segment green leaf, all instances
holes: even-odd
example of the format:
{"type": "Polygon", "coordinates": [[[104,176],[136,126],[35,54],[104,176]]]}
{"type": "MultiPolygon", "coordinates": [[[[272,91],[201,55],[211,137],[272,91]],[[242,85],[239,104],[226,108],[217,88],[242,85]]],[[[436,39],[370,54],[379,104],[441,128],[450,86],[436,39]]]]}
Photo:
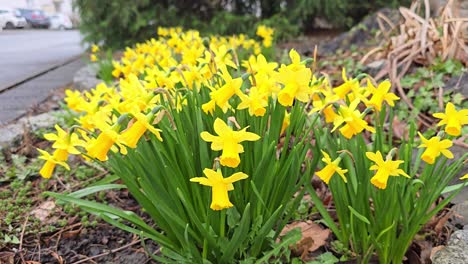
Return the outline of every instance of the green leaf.
{"type": "Polygon", "coordinates": [[[294,245],[296,243],[300,240],[302,236],[302,231],[298,228],[294,228],[281,238],[281,242],[277,244],[275,244],[273,249],[267,252],[265,252],[265,255],[256,262],[257,264],[268,263],[269,263],[270,258],[274,256],[278,256],[280,252],[284,249],[287,249],[290,245],[294,245]]]}
{"type": "Polygon", "coordinates": [[[247,237],[251,221],[250,204],[247,204],[240,222],[238,227],[236,228],[232,237],[229,242],[226,246],[222,248],[223,256],[220,261],[222,263],[227,263],[232,262],[232,259],[238,248],[242,246],[244,241],[247,237]]]}
{"type": "Polygon", "coordinates": [[[241,218],[241,216],[237,210],[236,206],[231,208],[227,209],[226,216],[227,214],[227,223],[230,228],[233,228],[238,225],[241,218]]]}
{"type": "Polygon", "coordinates": [[[468,184],[466,181],[465,183],[463,183],[452,185],[446,187],[442,190],[441,194],[449,193],[457,190],[461,188],[462,188],[468,184]]]}
{"type": "Polygon", "coordinates": [[[352,214],[365,223],[370,225],[370,224],[369,220],[366,217],[359,213],[353,208],[349,205],[348,206],[348,207],[352,214]]]}
{"type": "Polygon", "coordinates": [[[114,189],[121,189],[126,188],[126,186],[122,184],[104,184],[102,185],[97,185],[85,188],[69,194],[69,196],[76,198],[81,198],[97,192],[104,191],[106,191],[114,189]]]}

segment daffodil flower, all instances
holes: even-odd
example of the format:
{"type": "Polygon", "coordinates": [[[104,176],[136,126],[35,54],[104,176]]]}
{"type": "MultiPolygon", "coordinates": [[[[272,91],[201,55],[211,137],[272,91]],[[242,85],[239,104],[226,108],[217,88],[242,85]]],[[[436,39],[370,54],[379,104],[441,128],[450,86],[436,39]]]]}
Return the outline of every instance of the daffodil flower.
{"type": "Polygon", "coordinates": [[[243,141],[255,141],[260,139],[260,136],[250,132],[246,132],[247,127],[239,131],[234,131],[221,119],[217,118],[214,123],[214,130],[218,136],[215,136],[205,131],[200,134],[202,139],[207,142],[212,142],[211,149],[216,151],[223,150],[220,160],[221,165],[230,167],[234,168],[239,165],[240,161],[239,153],[243,153],[244,151],[243,147],[240,143],[243,141]]]}
{"type": "Polygon", "coordinates": [[[91,52],[94,53],[98,52],[99,50],[99,46],[98,46],[94,44],[91,46],[91,52]]]}
{"type": "Polygon", "coordinates": [[[399,160],[393,161],[390,156],[386,156],[386,160],[383,160],[382,154],[378,150],[376,153],[370,152],[366,152],[367,158],[375,163],[375,165],[370,166],[370,170],[377,170],[376,174],[371,178],[371,183],[375,186],[380,189],[386,189],[389,176],[398,176],[400,175],[409,178],[411,177],[407,174],[401,169],[399,169],[400,164],[404,163],[404,160],[399,160]]]}
{"type": "MultiPolygon", "coordinates": [[[[116,144],[118,145],[121,153],[125,155],[127,153],[127,149],[121,144],[123,143],[118,132],[120,128],[120,117],[118,122],[112,126],[108,125],[104,118],[106,117],[101,115],[101,120],[98,124],[98,127],[101,132],[96,139],[91,139],[86,147],[87,155],[93,158],[95,158],[101,161],[105,161],[108,159],[107,154],[110,149],[116,144]]],[[[125,116],[122,114],[121,118],[125,116]]]]}
{"type": "Polygon", "coordinates": [[[64,156],[68,157],[68,153],[64,153],[64,150],[58,149],[54,151],[53,155],[51,155],[47,152],[43,150],[39,149],[37,149],[41,155],[37,158],[47,161],[45,163],[39,172],[39,173],[42,177],[47,179],[51,177],[56,166],[56,165],[60,165],[67,169],[68,170],[70,169],[68,165],[64,161],[64,156]]]}
{"type": "Polygon", "coordinates": [[[447,149],[449,148],[453,145],[452,141],[448,140],[449,139],[441,140],[440,141],[440,137],[436,136],[433,137],[428,140],[422,134],[418,132],[419,135],[421,139],[422,143],[418,148],[426,147],[426,149],[423,153],[421,157],[422,160],[429,164],[434,164],[437,157],[439,157],[441,153],[442,154],[448,158],[450,159],[454,158],[454,155],[447,149]]]}
{"type": "Polygon", "coordinates": [[[372,94],[372,96],[368,102],[367,101],[365,105],[374,107],[377,111],[381,111],[381,108],[384,101],[388,103],[390,106],[394,106],[394,102],[395,100],[399,100],[399,97],[394,94],[389,92],[391,85],[390,81],[386,80],[380,83],[376,89],[368,78],[367,84],[367,88],[372,94]]]}
{"type": "Polygon", "coordinates": [[[161,130],[154,128],[154,126],[149,122],[154,114],[150,112],[147,116],[142,113],[134,113],[134,117],[136,120],[131,126],[131,127],[124,131],[120,136],[121,142],[127,146],[131,148],[135,148],[139,140],[147,130],[154,134],[158,140],[163,141],[160,134],[161,130]]]}
{"type": "Polygon", "coordinates": [[[285,111],[285,115],[283,119],[282,125],[280,133],[280,135],[284,133],[283,132],[290,126],[290,116],[291,114],[289,112],[285,111]]]}
{"type": "Polygon", "coordinates": [[[50,133],[44,134],[44,138],[48,140],[49,141],[55,141],[51,148],[57,149],[61,149],[65,151],[70,154],[80,154],[81,152],[75,147],[79,146],[83,147],[85,146],[85,142],[79,139],[78,135],[74,133],[69,133],[63,130],[60,126],[56,124],[55,128],[57,132],[55,133],[50,133]]]}
{"type": "Polygon", "coordinates": [[[348,79],[346,75],[346,71],[344,67],[342,70],[342,78],[344,82],[343,84],[333,89],[333,91],[339,98],[344,99],[345,99],[349,92],[359,89],[359,84],[358,80],[354,79],[348,79]]]}
{"type": "Polygon", "coordinates": [[[256,117],[263,116],[266,112],[266,108],[264,107],[268,106],[268,98],[266,94],[262,94],[258,89],[257,87],[252,87],[249,92],[248,96],[242,93],[239,94],[241,101],[237,108],[238,109],[240,110],[248,108],[249,114],[252,116],[258,116],[256,117]]]}
{"type": "Polygon", "coordinates": [[[213,106],[213,102],[225,112],[230,108],[229,99],[236,94],[241,93],[240,88],[243,82],[241,78],[234,78],[234,80],[225,67],[221,67],[221,76],[225,82],[223,86],[218,89],[212,88],[212,92],[210,92],[211,101],[202,106],[202,109],[206,112],[204,113],[210,112],[211,114],[214,109],[213,106]]]}
{"type": "Polygon", "coordinates": [[[339,163],[342,159],[339,157],[333,161],[331,159],[329,155],[325,152],[321,150],[322,154],[323,154],[324,158],[322,158],[322,161],[326,163],[326,166],[321,170],[317,172],[316,173],[317,176],[327,184],[329,184],[329,182],[332,176],[336,173],[342,178],[346,184],[347,180],[344,174],[348,171],[347,169],[343,169],[339,167],[339,163]]]}
{"type": "Polygon", "coordinates": [[[375,134],[375,129],[369,126],[367,122],[363,119],[363,115],[356,109],[360,101],[357,99],[351,102],[349,106],[340,105],[340,107],[338,110],[339,116],[334,118],[334,127],[332,130],[332,132],[344,123],[347,123],[339,129],[343,136],[349,139],[349,138],[360,133],[365,129],[375,134]]]}
{"type": "Polygon", "coordinates": [[[233,204],[230,202],[228,192],[234,190],[233,183],[240,180],[248,178],[247,174],[240,172],[235,173],[229,177],[224,178],[220,170],[215,171],[207,168],[203,171],[206,177],[197,177],[189,179],[192,182],[198,182],[199,184],[212,187],[212,199],[210,207],[213,210],[221,210],[233,207],[233,204]]]}
{"type": "Polygon", "coordinates": [[[119,135],[115,130],[111,129],[107,129],[103,131],[102,131],[96,139],[91,141],[87,147],[86,146],[87,153],[90,157],[95,158],[101,161],[105,161],[108,159],[107,154],[119,137],[119,135]]]}
{"type": "Polygon", "coordinates": [[[96,55],[95,54],[91,54],[90,57],[90,61],[92,62],[96,62],[98,59],[96,55]]]}
{"type": "Polygon", "coordinates": [[[242,65],[246,70],[248,72],[252,74],[261,74],[272,75],[277,67],[278,67],[278,64],[274,62],[268,62],[265,57],[261,54],[259,54],[256,58],[253,54],[249,57],[248,61],[243,61],[242,65]]]}
{"type": "Polygon", "coordinates": [[[437,113],[433,114],[433,116],[442,120],[436,125],[439,126],[446,125],[445,130],[446,133],[452,136],[460,136],[461,132],[462,126],[468,124],[468,109],[463,109],[458,112],[453,104],[449,102],[446,106],[445,113],[437,113]]]}
{"type": "Polygon", "coordinates": [[[292,106],[294,99],[296,99],[302,102],[308,102],[309,99],[312,92],[312,90],[309,84],[312,74],[311,69],[305,68],[298,70],[292,70],[286,67],[281,67],[277,76],[277,81],[285,86],[278,94],[278,100],[281,105],[286,106],[292,106]]]}
{"type": "Polygon", "coordinates": [[[468,180],[468,173],[466,174],[459,179],[461,180],[468,180]]]}

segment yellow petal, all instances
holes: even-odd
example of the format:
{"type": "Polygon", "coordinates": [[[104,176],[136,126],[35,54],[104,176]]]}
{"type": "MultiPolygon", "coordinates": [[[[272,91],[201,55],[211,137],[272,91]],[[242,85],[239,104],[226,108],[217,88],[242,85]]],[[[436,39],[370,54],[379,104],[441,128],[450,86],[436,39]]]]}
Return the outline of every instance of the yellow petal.
{"type": "Polygon", "coordinates": [[[227,183],[233,183],[240,180],[248,178],[248,175],[242,172],[238,172],[236,173],[235,173],[229,177],[224,179],[224,182],[227,183]]]}
{"type": "Polygon", "coordinates": [[[201,138],[205,141],[208,142],[212,142],[216,141],[219,137],[213,135],[205,131],[204,131],[200,133],[201,138]]]}
{"type": "Polygon", "coordinates": [[[204,177],[195,177],[190,179],[191,182],[197,182],[202,185],[208,186],[212,186],[212,184],[209,180],[208,178],[204,177]]]}
{"type": "Polygon", "coordinates": [[[218,135],[222,135],[227,133],[233,130],[222,120],[218,118],[217,118],[214,123],[214,129],[215,131],[218,135]]]}

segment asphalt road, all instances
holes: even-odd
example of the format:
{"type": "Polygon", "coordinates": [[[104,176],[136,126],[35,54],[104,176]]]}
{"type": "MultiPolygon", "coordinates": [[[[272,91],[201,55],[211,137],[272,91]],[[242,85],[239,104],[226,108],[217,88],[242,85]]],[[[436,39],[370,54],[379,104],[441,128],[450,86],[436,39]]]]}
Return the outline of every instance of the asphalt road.
{"type": "Polygon", "coordinates": [[[5,30],[0,32],[0,91],[9,86],[26,79],[33,75],[68,61],[84,52],[84,48],[80,45],[81,37],[77,30],[65,31],[39,30],[5,30]]]}

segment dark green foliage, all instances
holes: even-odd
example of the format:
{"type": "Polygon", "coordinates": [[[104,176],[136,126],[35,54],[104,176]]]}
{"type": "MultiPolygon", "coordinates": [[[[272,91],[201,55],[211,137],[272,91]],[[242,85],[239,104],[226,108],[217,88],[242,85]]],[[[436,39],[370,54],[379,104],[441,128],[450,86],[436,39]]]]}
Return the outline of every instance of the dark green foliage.
{"type": "Polygon", "coordinates": [[[177,0],[173,1],[149,0],[137,0],[133,1],[119,0],[76,0],[75,5],[79,11],[81,19],[81,29],[85,36],[85,42],[100,43],[112,48],[120,48],[154,37],[157,26],[169,27],[178,26],[196,29],[204,33],[227,34],[244,33],[251,36],[255,34],[256,24],[263,23],[275,27],[278,39],[289,38],[298,34],[301,30],[306,31],[315,27],[314,18],[320,17],[337,27],[349,27],[361,20],[363,16],[382,7],[387,6],[395,7],[401,4],[408,4],[409,0],[392,0],[388,1],[380,0],[369,1],[345,0],[300,0],[296,1],[264,0],[201,0],[191,1],[177,0]]]}

